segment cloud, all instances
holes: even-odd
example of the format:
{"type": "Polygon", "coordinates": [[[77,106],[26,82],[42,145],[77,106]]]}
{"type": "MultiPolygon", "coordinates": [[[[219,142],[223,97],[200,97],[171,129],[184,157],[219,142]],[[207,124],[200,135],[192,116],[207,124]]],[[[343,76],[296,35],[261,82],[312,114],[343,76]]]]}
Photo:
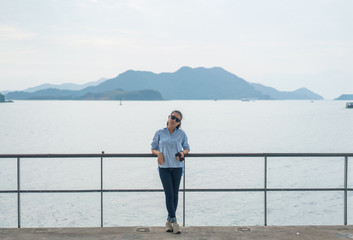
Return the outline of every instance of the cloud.
{"type": "Polygon", "coordinates": [[[124,11],[124,10],[128,9],[141,12],[145,12],[145,9],[150,5],[150,1],[146,2],[147,1],[135,0],[118,0],[120,1],[112,0],[88,0],[90,1],[84,0],[80,0],[82,1],[78,1],[78,6],[82,8],[107,9],[120,10],[124,11]]]}
{"type": "Polygon", "coordinates": [[[33,38],[34,35],[35,37],[35,34],[31,32],[27,32],[22,30],[18,28],[13,27],[8,25],[0,25],[0,41],[18,41],[27,40],[33,38]]]}

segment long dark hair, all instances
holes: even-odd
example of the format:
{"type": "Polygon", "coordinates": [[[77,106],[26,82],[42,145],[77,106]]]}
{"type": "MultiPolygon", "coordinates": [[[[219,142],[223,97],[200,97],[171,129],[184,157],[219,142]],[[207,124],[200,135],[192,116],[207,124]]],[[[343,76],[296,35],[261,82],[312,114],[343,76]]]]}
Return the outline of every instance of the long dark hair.
{"type": "MultiPolygon", "coordinates": [[[[174,113],[176,113],[180,115],[181,119],[179,120],[182,120],[183,116],[181,112],[179,110],[176,110],[172,111],[170,115],[174,113]]],[[[179,129],[181,126],[181,121],[178,126],[175,128],[179,129]]],[[[168,120],[167,122],[167,127],[168,125],[168,120]]]]}

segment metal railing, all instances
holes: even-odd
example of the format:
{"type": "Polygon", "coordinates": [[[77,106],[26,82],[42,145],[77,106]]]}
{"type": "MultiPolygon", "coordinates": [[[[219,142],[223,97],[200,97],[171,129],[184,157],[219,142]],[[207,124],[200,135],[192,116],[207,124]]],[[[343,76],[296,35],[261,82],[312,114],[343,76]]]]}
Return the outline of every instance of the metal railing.
{"type": "MultiPolygon", "coordinates": [[[[285,191],[340,191],[344,193],[344,220],[343,218],[344,225],[347,225],[348,219],[348,192],[353,191],[353,188],[348,188],[348,170],[349,158],[353,157],[353,153],[204,153],[202,154],[195,153],[191,154],[188,154],[187,158],[216,158],[237,158],[241,157],[250,158],[264,158],[264,188],[227,188],[217,189],[213,188],[209,189],[203,188],[204,189],[199,188],[187,189],[185,177],[187,167],[184,168],[183,183],[183,187],[179,190],[183,192],[183,224],[185,227],[185,196],[186,192],[264,192],[264,225],[267,226],[268,208],[267,206],[268,202],[268,192],[285,191]],[[342,157],[344,164],[344,186],[340,188],[268,188],[268,157],[330,157],[342,157]]],[[[21,229],[21,193],[91,193],[93,192],[100,193],[100,205],[101,219],[100,223],[101,227],[104,227],[103,204],[104,193],[111,192],[163,192],[163,189],[105,189],[103,185],[103,170],[104,158],[154,158],[155,156],[151,154],[105,154],[103,152],[100,154],[0,154],[0,158],[17,159],[17,190],[0,190],[0,194],[9,193],[17,193],[17,227],[21,229]],[[100,189],[86,190],[21,190],[21,158],[96,158],[100,159],[100,189]]]]}

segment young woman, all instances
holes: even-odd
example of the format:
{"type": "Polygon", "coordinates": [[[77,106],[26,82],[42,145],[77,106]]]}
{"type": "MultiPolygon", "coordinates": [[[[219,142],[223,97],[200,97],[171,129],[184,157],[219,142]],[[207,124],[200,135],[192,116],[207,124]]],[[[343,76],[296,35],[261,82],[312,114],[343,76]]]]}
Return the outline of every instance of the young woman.
{"type": "Polygon", "coordinates": [[[174,110],[168,117],[167,127],[156,132],[151,143],[152,153],[157,155],[159,173],[165,194],[166,206],[168,214],[166,225],[166,231],[176,233],[180,233],[179,226],[176,217],[176,213],[178,202],[179,187],[182,175],[184,163],[183,162],[184,157],[190,150],[187,137],[184,131],[180,129],[182,117],[182,112],[174,110]],[[176,156],[179,152],[181,155],[176,156]]]}

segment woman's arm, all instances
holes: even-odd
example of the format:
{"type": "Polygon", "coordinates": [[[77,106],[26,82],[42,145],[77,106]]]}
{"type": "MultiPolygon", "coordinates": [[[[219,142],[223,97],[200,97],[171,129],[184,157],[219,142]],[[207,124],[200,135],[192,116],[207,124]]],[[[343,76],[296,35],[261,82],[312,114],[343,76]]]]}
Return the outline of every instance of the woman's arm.
{"type": "Polygon", "coordinates": [[[157,160],[160,165],[163,165],[164,163],[164,157],[162,153],[162,152],[159,151],[155,149],[152,149],[152,154],[157,155],[157,160]]]}
{"type": "Polygon", "coordinates": [[[159,154],[157,153],[161,153],[157,150],[155,149],[152,149],[152,154],[157,155],[159,154]]]}
{"type": "Polygon", "coordinates": [[[191,149],[187,149],[183,150],[184,155],[188,154],[190,150],[191,149]]]}

